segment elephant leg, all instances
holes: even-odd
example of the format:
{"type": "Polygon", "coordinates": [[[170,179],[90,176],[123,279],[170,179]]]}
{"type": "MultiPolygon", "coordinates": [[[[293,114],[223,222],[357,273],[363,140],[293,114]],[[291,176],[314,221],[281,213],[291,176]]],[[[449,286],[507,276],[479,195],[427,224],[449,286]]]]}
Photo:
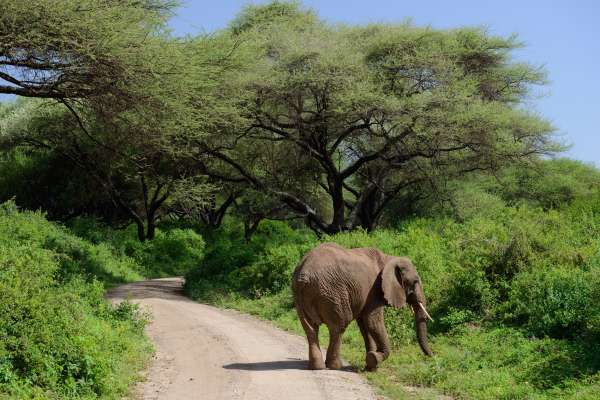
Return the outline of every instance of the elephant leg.
{"type": "Polygon", "coordinates": [[[365,348],[367,353],[372,351],[376,351],[377,347],[375,342],[373,338],[368,329],[367,322],[364,317],[360,317],[356,320],[365,343],[365,348]]]}
{"type": "Polygon", "coordinates": [[[341,340],[342,335],[345,330],[345,328],[340,329],[339,327],[329,327],[328,325],[330,337],[329,345],[327,350],[326,359],[326,366],[330,369],[340,369],[342,365],[340,354],[341,340]]]}
{"type": "Polygon", "coordinates": [[[308,368],[313,370],[317,370],[324,369],[325,365],[323,361],[323,356],[320,348],[319,341],[319,325],[309,322],[306,318],[301,315],[300,320],[306,335],[309,347],[309,364],[308,368]]]}
{"type": "Polygon", "coordinates": [[[379,307],[366,317],[368,331],[372,336],[376,345],[376,351],[368,351],[366,358],[367,370],[372,371],[376,370],[380,363],[386,359],[390,353],[390,344],[384,322],[384,318],[383,307],[379,307]]]}

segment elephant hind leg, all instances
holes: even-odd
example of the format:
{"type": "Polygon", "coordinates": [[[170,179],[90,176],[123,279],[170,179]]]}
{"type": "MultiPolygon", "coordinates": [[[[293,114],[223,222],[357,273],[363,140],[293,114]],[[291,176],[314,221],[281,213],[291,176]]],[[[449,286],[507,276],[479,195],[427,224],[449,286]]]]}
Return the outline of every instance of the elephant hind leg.
{"type": "Polygon", "coordinates": [[[342,365],[340,354],[341,338],[345,330],[345,327],[334,327],[328,325],[330,339],[326,357],[326,366],[330,369],[340,369],[342,365]]]}
{"type": "Polygon", "coordinates": [[[324,369],[325,366],[319,343],[319,324],[312,322],[308,320],[303,312],[298,311],[299,317],[300,320],[306,335],[309,347],[309,364],[308,368],[314,370],[324,369]]]}

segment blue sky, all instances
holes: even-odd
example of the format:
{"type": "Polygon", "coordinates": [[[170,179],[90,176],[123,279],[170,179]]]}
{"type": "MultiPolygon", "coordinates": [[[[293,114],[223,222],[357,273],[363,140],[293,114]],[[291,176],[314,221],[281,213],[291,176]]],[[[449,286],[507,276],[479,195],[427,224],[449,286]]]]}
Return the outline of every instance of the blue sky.
{"type": "MultiPolygon", "coordinates": [[[[536,110],[555,125],[562,141],[573,145],[567,156],[594,163],[600,167],[600,1],[585,0],[559,1],[519,0],[486,1],[464,0],[422,0],[418,1],[390,0],[304,0],[303,4],[317,11],[320,16],[328,21],[361,24],[372,22],[393,22],[411,18],[415,24],[444,28],[464,26],[486,26],[492,34],[508,35],[515,32],[526,47],[515,52],[515,59],[546,67],[550,83],[537,92],[535,97],[527,104],[527,108],[536,110]]],[[[246,3],[263,3],[263,1],[215,0],[187,0],[176,17],[170,23],[176,34],[208,32],[224,27],[246,3]]]]}

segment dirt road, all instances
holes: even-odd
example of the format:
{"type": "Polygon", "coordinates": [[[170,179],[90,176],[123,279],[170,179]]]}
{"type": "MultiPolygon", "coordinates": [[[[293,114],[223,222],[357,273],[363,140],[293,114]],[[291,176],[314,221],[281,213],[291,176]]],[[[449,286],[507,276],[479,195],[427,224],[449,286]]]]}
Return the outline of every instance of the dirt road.
{"type": "Polygon", "coordinates": [[[219,309],[191,301],[183,296],[181,278],[169,278],[135,283],[119,287],[110,291],[108,297],[115,301],[129,297],[143,306],[149,308],[153,315],[153,320],[147,331],[156,348],[156,355],[146,375],[146,380],[139,385],[136,392],[139,398],[145,400],[192,400],[199,399],[214,400],[227,399],[260,400],[326,399],[331,400],[373,400],[378,398],[358,374],[347,371],[307,371],[305,339],[282,331],[267,323],[233,311],[219,309]]]}

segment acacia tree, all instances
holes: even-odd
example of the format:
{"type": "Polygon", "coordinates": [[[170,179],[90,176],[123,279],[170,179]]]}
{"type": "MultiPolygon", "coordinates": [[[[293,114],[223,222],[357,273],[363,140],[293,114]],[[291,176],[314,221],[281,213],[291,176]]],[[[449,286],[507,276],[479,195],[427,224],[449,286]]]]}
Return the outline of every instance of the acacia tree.
{"type": "Polygon", "coordinates": [[[519,45],[514,38],[494,37],[479,29],[436,30],[408,25],[374,25],[363,27],[330,26],[291,4],[274,3],[263,7],[250,7],[238,18],[228,34],[244,38],[253,44],[253,58],[236,74],[225,76],[223,86],[231,85],[240,98],[238,106],[246,124],[231,125],[226,134],[197,144],[206,159],[213,163],[206,172],[231,181],[242,181],[282,202],[297,213],[305,216],[310,227],[321,232],[333,233],[358,227],[372,230],[388,203],[400,193],[413,187],[474,171],[495,170],[509,163],[556,150],[551,138],[552,128],[547,122],[522,107],[532,84],[543,84],[543,72],[528,65],[511,61],[509,52],[519,45]],[[328,198],[328,207],[322,207],[323,195],[328,198]]]}
{"type": "Polygon", "coordinates": [[[171,140],[191,130],[201,137],[208,123],[204,112],[212,109],[210,97],[204,94],[213,84],[212,75],[218,74],[221,48],[215,52],[210,52],[209,40],[193,40],[188,41],[164,38],[166,42],[159,58],[154,57],[156,48],[152,47],[145,54],[146,65],[158,74],[145,82],[143,99],[125,108],[108,104],[91,104],[74,99],[61,99],[58,103],[52,100],[30,100],[0,128],[6,142],[11,142],[13,146],[25,145],[39,149],[47,149],[69,159],[85,175],[96,183],[99,196],[105,196],[133,222],[137,225],[139,240],[154,238],[156,222],[166,211],[167,202],[172,198],[180,201],[188,195],[201,205],[203,194],[208,195],[207,186],[195,177],[199,172],[196,163],[189,162],[184,152],[171,145],[171,140]]]}
{"type": "Polygon", "coordinates": [[[172,145],[172,141],[191,131],[200,138],[226,114],[215,109],[214,97],[218,97],[214,79],[226,65],[233,42],[222,43],[209,37],[175,38],[169,35],[165,24],[175,3],[168,0],[84,1],[62,0],[54,2],[39,0],[24,2],[8,0],[0,18],[0,81],[0,93],[54,99],[29,104],[32,115],[23,115],[19,123],[13,123],[9,138],[14,142],[51,150],[68,158],[98,185],[98,195],[105,195],[137,224],[139,240],[152,239],[156,222],[171,197],[180,200],[189,192],[199,203],[206,187],[197,184],[195,164],[186,163],[186,152],[172,145]]]}
{"type": "Polygon", "coordinates": [[[120,126],[103,124],[91,115],[87,115],[79,110],[76,116],[57,104],[44,104],[48,101],[31,101],[25,103],[11,116],[3,121],[1,129],[4,143],[10,142],[8,147],[47,151],[65,158],[71,162],[71,168],[78,168],[78,175],[87,177],[88,189],[95,185],[94,193],[81,193],[81,197],[95,196],[98,202],[102,199],[107,199],[131,221],[138,225],[138,238],[142,241],[154,238],[156,220],[162,206],[175,189],[175,183],[185,167],[173,163],[165,153],[142,132],[129,129],[125,132],[119,130],[120,126]],[[82,129],[82,119],[86,121],[82,129]]]}
{"type": "Polygon", "coordinates": [[[165,36],[165,24],[177,2],[169,0],[27,0],[3,0],[0,16],[0,92],[22,96],[61,99],[69,98],[86,99],[94,102],[127,107],[133,100],[140,101],[143,97],[143,82],[157,73],[152,68],[156,63],[146,63],[149,49],[154,48],[155,57],[161,57],[164,41],[156,40],[165,36]]]}

